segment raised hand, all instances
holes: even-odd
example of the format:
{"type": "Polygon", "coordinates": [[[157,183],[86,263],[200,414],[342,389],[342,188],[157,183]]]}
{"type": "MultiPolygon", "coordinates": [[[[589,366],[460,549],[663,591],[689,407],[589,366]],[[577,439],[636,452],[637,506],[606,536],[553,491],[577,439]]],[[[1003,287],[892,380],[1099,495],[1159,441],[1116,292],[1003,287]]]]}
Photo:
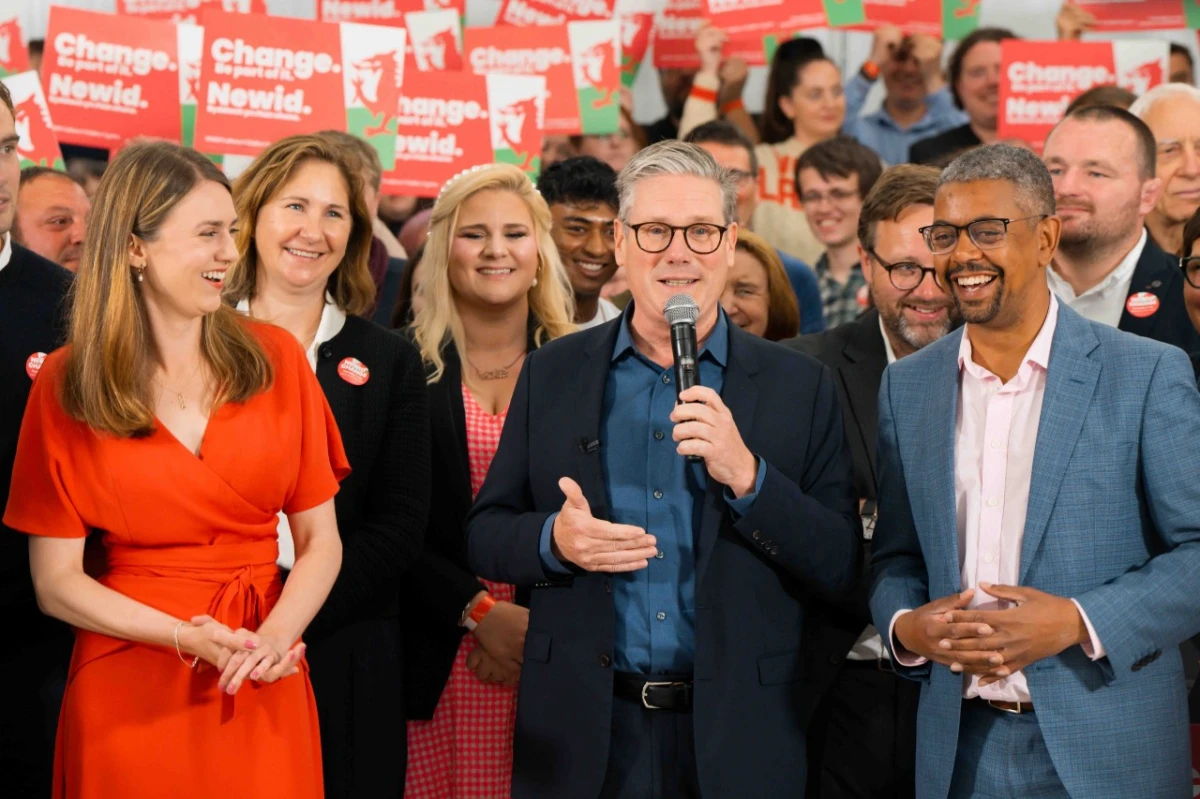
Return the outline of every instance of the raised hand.
{"type": "Polygon", "coordinates": [[[1094,15],[1084,10],[1070,0],[1065,0],[1055,20],[1058,39],[1062,41],[1073,40],[1079,40],[1084,32],[1088,31],[1096,22],[1094,15]]]}
{"type": "Polygon", "coordinates": [[[695,46],[700,57],[701,65],[700,72],[716,76],[722,60],[722,50],[728,37],[724,31],[711,25],[705,25],[696,33],[695,46]]]}
{"type": "Polygon", "coordinates": [[[565,496],[561,510],[555,520],[552,533],[552,552],[561,560],[572,563],[585,570],[599,572],[628,572],[648,567],[649,559],[657,554],[656,539],[641,528],[629,525],[614,524],[591,516],[590,506],[578,485],[569,478],[560,478],[559,485],[565,496]]]}

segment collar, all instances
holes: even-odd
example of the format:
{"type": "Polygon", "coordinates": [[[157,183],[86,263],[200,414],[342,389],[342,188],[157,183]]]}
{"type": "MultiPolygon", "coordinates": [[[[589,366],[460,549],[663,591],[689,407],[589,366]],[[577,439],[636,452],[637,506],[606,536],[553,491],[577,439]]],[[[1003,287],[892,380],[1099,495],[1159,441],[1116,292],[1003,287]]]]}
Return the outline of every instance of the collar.
{"type": "Polygon", "coordinates": [[[890,365],[897,360],[893,347],[888,336],[880,315],[878,318],[880,333],[883,339],[885,351],[887,359],[887,364],[890,365]]]}
{"type": "Polygon", "coordinates": [[[829,260],[827,251],[824,251],[814,265],[813,270],[817,276],[823,276],[828,271],[829,265],[829,260]]]}
{"type": "Polygon", "coordinates": [[[2,248],[0,248],[0,271],[9,264],[12,254],[12,238],[11,233],[4,234],[4,243],[2,248]]]}
{"type": "MultiPolygon", "coordinates": [[[[317,331],[306,353],[310,364],[315,367],[317,351],[320,345],[330,340],[338,335],[344,326],[347,318],[345,312],[336,304],[331,295],[327,292],[325,296],[325,301],[317,331]]],[[[249,299],[243,299],[237,303],[236,310],[245,314],[249,313],[249,299]]]]}
{"type": "Polygon", "coordinates": [[[1047,281],[1052,293],[1062,296],[1069,302],[1087,297],[1096,296],[1104,297],[1113,293],[1119,293],[1123,297],[1128,293],[1129,285],[1148,240],[1148,233],[1144,227],[1138,241],[1117,266],[1101,282],[1079,295],[1075,294],[1072,286],[1055,271],[1053,264],[1047,271],[1047,281]]]}
{"type": "MultiPolygon", "coordinates": [[[[726,366],[728,353],[729,327],[724,310],[719,308],[717,320],[712,332],[700,350],[700,357],[707,355],[722,367],[726,366]]],[[[611,361],[615,362],[627,353],[640,354],[635,346],[630,328],[634,305],[632,299],[621,315],[618,333],[615,341],[611,361]]]]}
{"type": "MultiPolygon", "coordinates": [[[[1049,308],[1041,329],[1027,351],[1021,367],[1015,380],[1019,380],[1028,372],[1027,367],[1037,366],[1044,371],[1048,369],[1049,358],[1058,316],[1059,301],[1051,291],[1049,308]]],[[[959,349],[958,363],[960,371],[964,369],[977,379],[991,376],[990,372],[972,360],[972,348],[968,334],[970,325],[964,326],[959,349]]]]}
{"type": "Polygon", "coordinates": [[[881,106],[877,112],[866,115],[864,119],[899,133],[903,133],[920,135],[936,128],[937,124],[930,112],[927,103],[925,112],[919,119],[907,128],[903,128],[890,115],[885,106],[881,106]]]}

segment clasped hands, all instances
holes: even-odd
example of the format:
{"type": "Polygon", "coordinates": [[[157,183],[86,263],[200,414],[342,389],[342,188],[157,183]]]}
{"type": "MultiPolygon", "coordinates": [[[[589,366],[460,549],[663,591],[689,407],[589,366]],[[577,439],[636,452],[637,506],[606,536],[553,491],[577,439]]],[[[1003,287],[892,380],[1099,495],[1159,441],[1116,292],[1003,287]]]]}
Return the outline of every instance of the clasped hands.
{"type": "Polygon", "coordinates": [[[497,601],[472,631],[478,643],[467,657],[466,664],[482,682],[515,686],[518,682],[523,662],[523,651],[529,616],[528,609],[509,602],[497,601]]]}
{"type": "Polygon", "coordinates": [[[299,673],[299,664],[307,645],[300,643],[289,648],[287,642],[272,635],[241,629],[233,630],[208,615],[194,617],[179,629],[178,640],[180,650],[201,659],[222,673],[218,681],[218,689],[230,695],[236,694],[247,678],[265,685],[299,673]]]}
{"type": "Polygon", "coordinates": [[[898,643],[910,652],[949,667],[954,672],[980,676],[980,686],[996,683],[1040,660],[1057,655],[1071,646],[1089,641],[1089,635],[1081,614],[1073,601],[1031,588],[980,583],[980,592],[1013,604],[1010,608],[995,610],[966,608],[976,592],[972,589],[933,601],[896,619],[893,632],[898,643]]]}
{"type": "MultiPolygon", "coordinates": [[[[558,484],[566,498],[555,520],[552,533],[552,553],[561,560],[593,572],[629,572],[645,568],[657,553],[656,538],[637,526],[613,523],[594,517],[579,485],[569,477],[562,477],[558,484]]],[[[739,498],[753,491],[757,479],[758,461],[743,442],[731,412],[714,390],[703,386],[695,386],[680,393],[682,404],[676,405],[669,418],[676,424],[672,433],[678,455],[702,457],[709,475],[717,482],[728,487],[739,498]]]]}

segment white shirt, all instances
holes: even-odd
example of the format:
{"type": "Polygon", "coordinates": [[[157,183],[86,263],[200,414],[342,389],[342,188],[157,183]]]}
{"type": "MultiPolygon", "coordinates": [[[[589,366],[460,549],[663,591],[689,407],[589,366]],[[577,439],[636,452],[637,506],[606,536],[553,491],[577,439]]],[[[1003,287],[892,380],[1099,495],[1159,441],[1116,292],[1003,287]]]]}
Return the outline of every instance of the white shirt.
{"type": "Polygon", "coordinates": [[[604,298],[600,298],[598,304],[597,312],[591,320],[577,324],[577,329],[582,330],[594,327],[621,316],[621,310],[610,301],[604,298]]]}
{"type": "MultiPolygon", "coordinates": [[[[342,329],[346,321],[346,315],[336,304],[331,296],[327,293],[325,303],[316,333],[306,352],[308,361],[315,374],[317,355],[320,345],[334,338],[342,329]]],[[[276,562],[281,568],[290,569],[294,566],[295,551],[289,523],[285,514],[281,511],[278,515],[279,520],[277,529],[279,554],[276,562]]],[[[237,310],[249,314],[249,300],[241,300],[237,306],[237,310]]]]}
{"type": "Polygon", "coordinates": [[[5,234],[3,247],[0,250],[0,270],[7,266],[11,259],[12,251],[11,234],[5,234]]]}
{"type": "Polygon", "coordinates": [[[1148,239],[1147,231],[1143,229],[1139,240],[1112,272],[1098,284],[1080,295],[1076,295],[1072,286],[1056,272],[1053,263],[1047,270],[1047,279],[1050,290],[1063,302],[1072,309],[1089,320],[1116,328],[1124,311],[1133,275],[1148,239]]]}

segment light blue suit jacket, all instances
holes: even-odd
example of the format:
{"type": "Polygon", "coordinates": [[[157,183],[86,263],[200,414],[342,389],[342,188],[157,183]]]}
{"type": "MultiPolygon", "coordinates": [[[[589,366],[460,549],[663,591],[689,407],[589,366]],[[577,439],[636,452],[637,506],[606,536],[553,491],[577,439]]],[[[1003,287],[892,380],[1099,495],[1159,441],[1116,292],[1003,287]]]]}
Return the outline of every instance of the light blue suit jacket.
{"type": "MultiPolygon", "coordinates": [[[[1106,657],[1093,663],[1078,645],[1024,670],[1037,718],[1058,773],[1072,797],[1171,799],[1191,796],[1186,694],[1178,644],[1200,630],[1200,396],[1188,357],[1181,350],[1088,321],[1060,304],[1039,425],[1020,564],[1020,584],[1080,601],[1106,650],[1106,657]]],[[[954,486],[954,431],[958,398],[961,329],[886,369],[879,396],[879,515],[873,543],[871,609],[876,626],[885,632],[897,610],[913,608],[962,590],[954,486]]],[[[898,671],[922,683],[918,720],[916,783],[919,798],[946,799],[957,747],[964,678],[938,663],[898,671]]]]}

